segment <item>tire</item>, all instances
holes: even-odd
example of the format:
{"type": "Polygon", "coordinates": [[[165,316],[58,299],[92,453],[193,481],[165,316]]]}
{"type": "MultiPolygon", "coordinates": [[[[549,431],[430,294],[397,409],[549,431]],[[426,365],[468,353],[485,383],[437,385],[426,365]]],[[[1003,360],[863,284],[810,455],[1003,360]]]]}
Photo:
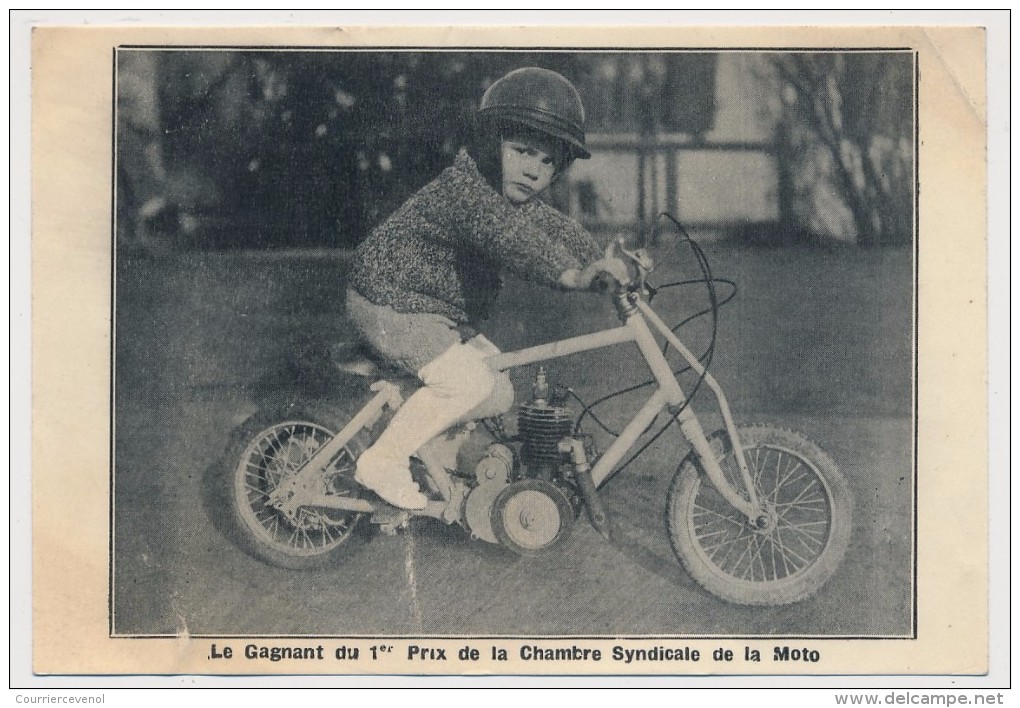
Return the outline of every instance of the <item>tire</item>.
{"type": "MultiPolygon", "coordinates": [[[[756,493],[765,504],[769,522],[766,528],[756,528],[724,499],[712,485],[693,450],[683,461],[675,476],[668,496],[667,525],[673,550],[686,570],[705,590],[727,601],[743,605],[772,606],[794,603],[814,594],[838,569],[849,543],[853,503],[851,489],[835,463],[814,443],[799,433],[765,425],[738,427],[745,458],[756,485],[756,493]]],[[[721,430],[708,438],[727,479],[738,489],[743,489],[728,433],[721,430]]]]}
{"type": "MultiPolygon", "coordinates": [[[[318,568],[334,563],[337,557],[362,538],[359,527],[363,514],[343,510],[299,508],[296,519],[289,519],[282,511],[266,506],[267,496],[275,487],[286,469],[294,469],[305,461],[345,424],[344,416],[335,411],[289,406],[275,415],[256,415],[236,431],[226,457],[226,497],[230,500],[232,527],[236,541],[248,553],[270,564],[284,568],[301,570],[318,568]]],[[[336,459],[327,483],[333,493],[361,497],[362,490],[353,480],[355,462],[366,446],[363,431],[352,439],[336,459]]]]}

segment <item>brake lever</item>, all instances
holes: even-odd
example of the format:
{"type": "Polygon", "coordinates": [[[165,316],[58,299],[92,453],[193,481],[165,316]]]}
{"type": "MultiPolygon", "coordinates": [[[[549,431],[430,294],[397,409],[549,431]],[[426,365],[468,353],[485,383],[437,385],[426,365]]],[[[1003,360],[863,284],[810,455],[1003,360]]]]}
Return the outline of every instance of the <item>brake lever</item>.
{"type": "Polygon", "coordinates": [[[644,290],[647,295],[647,299],[650,304],[659,290],[648,283],[647,277],[654,269],[654,262],[646,248],[641,248],[630,250],[624,247],[625,241],[622,237],[617,240],[620,252],[625,255],[633,261],[637,268],[638,274],[636,289],[644,290]]]}

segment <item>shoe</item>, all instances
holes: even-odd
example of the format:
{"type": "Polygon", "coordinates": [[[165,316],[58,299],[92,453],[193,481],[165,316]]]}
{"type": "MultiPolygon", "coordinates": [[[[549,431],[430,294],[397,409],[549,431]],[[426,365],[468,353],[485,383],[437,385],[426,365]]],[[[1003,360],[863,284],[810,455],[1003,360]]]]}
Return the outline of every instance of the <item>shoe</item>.
{"type": "Polygon", "coordinates": [[[372,491],[389,504],[402,509],[413,510],[424,509],[429,499],[421,492],[419,487],[412,479],[407,462],[402,466],[384,458],[377,458],[366,453],[358,460],[354,478],[359,484],[372,491]]]}

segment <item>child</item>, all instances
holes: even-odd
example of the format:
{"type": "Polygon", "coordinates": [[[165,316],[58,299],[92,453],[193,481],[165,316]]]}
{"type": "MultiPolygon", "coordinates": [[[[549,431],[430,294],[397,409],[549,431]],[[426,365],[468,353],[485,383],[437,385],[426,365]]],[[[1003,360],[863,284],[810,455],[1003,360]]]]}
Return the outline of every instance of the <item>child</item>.
{"type": "Polygon", "coordinates": [[[423,509],[428,500],[411,478],[408,460],[421,446],[459,421],[495,416],[511,409],[514,393],[508,376],[488,367],[484,359],[500,350],[469,328],[486,317],[500,288],[499,271],[504,268],[526,279],[570,289],[587,287],[598,272],[612,266],[600,260],[602,249],[578,223],[536,199],[576,158],[586,159],[583,106],[577,90],[566,78],[552,71],[531,67],[510,72],[485,91],[477,117],[479,129],[473,145],[459,152],[452,166],[412,197],[372,233],[356,250],[347,299],[348,317],[380,356],[417,375],[424,385],[400,407],[378,441],[359,458],[355,478],[390,504],[407,509],[423,509]]]}

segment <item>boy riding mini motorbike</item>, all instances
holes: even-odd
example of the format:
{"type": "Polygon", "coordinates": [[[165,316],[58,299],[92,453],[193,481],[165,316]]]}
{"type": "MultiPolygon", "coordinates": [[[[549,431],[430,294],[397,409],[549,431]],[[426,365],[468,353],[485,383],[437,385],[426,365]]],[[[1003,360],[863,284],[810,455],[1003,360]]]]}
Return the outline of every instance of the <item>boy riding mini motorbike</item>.
{"type": "MultiPolygon", "coordinates": [[[[545,69],[527,68],[512,72],[493,84],[482,98],[476,138],[456,156],[455,163],[411,198],[369,236],[357,250],[346,301],[350,319],[381,358],[418,378],[422,385],[405,401],[400,387],[369,367],[340,365],[343,370],[375,378],[368,401],[330,411],[295,406],[251,417],[231,438],[229,483],[239,542],[257,557],[285,568],[314,568],[348,547],[360,524],[393,534],[417,516],[463,526],[475,539],[502,545],[524,556],[544,552],[562,539],[583,508],[594,526],[611,543],[612,534],[598,488],[631,462],[622,460],[665,412],[667,421],[659,430],[677,429],[690,448],[678,463],[666,500],[666,525],[673,552],[696,581],[719,598],[745,605],[776,605],[797,602],[815,593],[839,567],[850,540],[853,494],[836,463],[804,435],[768,424],[737,425],[717,379],[649,304],[656,289],[646,281],[655,264],[646,251],[615,242],[603,249],[579,224],[536,199],[574,159],[587,159],[581,100],[568,79],[545,69]],[[510,436],[494,418],[514,406],[514,392],[506,371],[619,345],[628,349],[621,366],[632,362],[651,374],[649,397],[601,452],[579,427],[590,406],[576,420],[565,398],[549,386],[543,366],[538,366],[532,399],[517,406],[517,433],[510,436]],[[504,353],[473,329],[495,302],[501,269],[552,288],[583,289],[604,273],[618,325],[504,353]],[[702,383],[715,398],[724,428],[706,434],[690,402],[702,383]],[[482,419],[489,442],[484,451],[458,459],[458,448],[472,426],[454,427],[482,419]],[[689,369],[698,382],[686,391],[677,376],[689,369]],[[386,411],[393,412],[388,425],[366,450],[386,411]],[[665,357],[669,349],[682,359],[681,370],[665,357]]],[[[713,318],[717,305],[711,272],[702,251],[689,239],[704,276],[707,285],[713,318]]]]}

